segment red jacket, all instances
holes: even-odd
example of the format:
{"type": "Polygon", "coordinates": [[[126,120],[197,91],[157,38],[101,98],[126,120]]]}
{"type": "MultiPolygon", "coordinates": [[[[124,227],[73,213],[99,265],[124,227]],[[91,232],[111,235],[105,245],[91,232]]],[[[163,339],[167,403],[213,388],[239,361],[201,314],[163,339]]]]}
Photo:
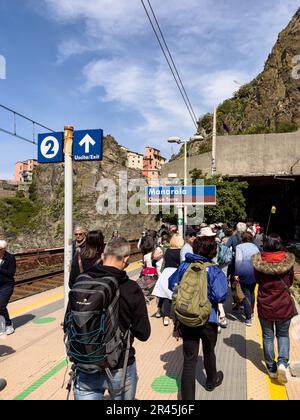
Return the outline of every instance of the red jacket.
{"type": "Polygon", "coordinates": [[[295,257],[293,254],[282,252],[275,252],[271,253],[264,253],[253,256],[253,262],[256,280],[259,286],[257,304],[259,317],[265,320],[274,321],[284,321],[292,318],[295,314],[293,300],[289,292],[289,288],[292,286],[294,278],[294,271],[295,257]]]}

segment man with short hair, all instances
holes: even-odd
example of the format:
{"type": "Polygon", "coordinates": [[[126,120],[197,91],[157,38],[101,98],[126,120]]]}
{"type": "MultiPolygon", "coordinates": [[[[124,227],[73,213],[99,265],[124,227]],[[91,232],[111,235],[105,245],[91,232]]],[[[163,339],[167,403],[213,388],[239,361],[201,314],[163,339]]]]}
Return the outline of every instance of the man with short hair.
{"type": "Polygon", "coordinates": [[[73,242],[73,259],[77,251],[82,252],[84,249],[86,245],[86,231],[83,227],[79,226],[77,226],[74,231],[74,235],[75,239],[73,242]]]}
{"type": "Polygon", "coordinates": [[[119,284],[120,295],[119,304],[119,324],[121,330],[124,334],[130,329],[131,335],[130,348],[126,374],[125,387],[121,388],[121,382],[126,351],[125,346],[115,369],[110,369],[113,378],[109,378],[105,371],[87,374],[81,370],[76,370],[76,374],[74,390],[74,395],[76,400],[102,400],[106,389],[110,394],[112,400],[134,400],[136,392],[138,378],[135,357],[135,350],[133,346],[134,337],[141,341],[147,341],[151,331],[149,319],[145,301],[143,293],[137,282],[130,280],[127,275],[125,268],[129,265],[130,249],[130,245],[128,241],[123,238],[114,238],[108,242],[104,250],[103,257],[103,265],[97,264],[84,273],[95,279],[104,278],[113,278],[117,280],[119,284]]]}
{"type": "Polygon", "coordinates": [[[186,254],[191,253],[189,254],[193,254],[193,244],[195,240],[197,237],[197,233],[194,231],[191,230],[186,232],[186,240],[185,244],[181,250],[180,254],[180,258],[181,262],[184,262],[185,260],[186,254]]]}
{"type": "Polygon", "coordinates": [[[6,325],[5,334],[9,335],[14,333],[14,328],[8,312],[7,307],[14,290],[14,277],[16,270],[16,260],[14,256],[7,251],[7,244],[5,240],[0,240],[0,316],[4,317],[6,325]]]}

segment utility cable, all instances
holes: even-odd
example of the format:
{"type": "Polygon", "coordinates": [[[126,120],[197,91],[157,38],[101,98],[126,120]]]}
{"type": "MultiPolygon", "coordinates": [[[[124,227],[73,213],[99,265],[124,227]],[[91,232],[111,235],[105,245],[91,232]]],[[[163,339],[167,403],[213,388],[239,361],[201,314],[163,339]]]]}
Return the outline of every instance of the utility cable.
{"type": "Polygon", "coordinates": [[[155,21],[158,28],[163,41],[169,56],[171,60],[177,76],[179,80],[181,86],[183,90],[191,111],[196,122],[197,124],[197,118],[187,93],[176,65],[173,59],[173,57],[170,51],[165,38],[163,34],[157,18],[151,4],[150,0],[147,0],[148,3],[155,21]]]}
{"type": "MultiPolygon", "coordinates": [[[[157,39],[161,49],[164,55],[171,72],[178,88],[186,106],[191,118],[194,125],[195,125],[196,129],[198,129],[197,119],[193,110],[193,109],[190,104],[190,101],[187,95],[176,67],[173,59],[165,41],[165,39],[162,34],[162,36],[168,52],[175,67],[175,70],[178,76],[180,81],[181,81],[182,87],[181,88],[180,84],[177,79],[173,68],[167,55],[163,45],[158,34],[143,0],[141,0],[141,2],[157,39]],[[184,94],[184,91],[187,97],[187,100],[184,94]]],[[[156,16],[154,14],[153,8],[148,0],[149,5],[153,13],[156,22],[158,23],[156,16]]],[[[158,26],[161,34],[163,33],[160,29],[159,24],[158,26]]]]}

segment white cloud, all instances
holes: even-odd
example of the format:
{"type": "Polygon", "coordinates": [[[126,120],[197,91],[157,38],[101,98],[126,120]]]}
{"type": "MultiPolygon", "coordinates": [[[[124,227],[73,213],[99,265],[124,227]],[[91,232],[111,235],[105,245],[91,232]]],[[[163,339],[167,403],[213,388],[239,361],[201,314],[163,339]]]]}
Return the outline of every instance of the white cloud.
{"type": "MultiPolygon", "coordinates": [[[[138,136],[146,142],[173,135],[189,136],[193,133],[194,127],[163,57],[143,9],[139,0],[44,0],[52,17],[62,24],[76,23],[76,28],[82,24],[82,32],[63,41],[58,48],[58,63],[62,64],[74,56],[94,52],[95,58],[86,62],[82,67],[83,82],[80,91],[88,96],[98,91],[99,101],[109,107],[111,103],[119,105],[120,111],[132,112],[136,117],[136,127],[128,126],[124,120],[124,132],[130,137],[138,136]]],[[[152,0],[152,4],[167,40],[195,110],[197,116],[212,110],[214,106],[232,95],[238,88],[234,80],[244,83],[248,82],[260,72],[263,64],[275,41],[280,30],[287,24],[296,8],[294,0],[277,0],[253,1],[250,8],[248,1],[231,0],[227,2],[215,0],[213,8],[211,0],[190,0],[186,2],[179,0],[152,0]]]]}

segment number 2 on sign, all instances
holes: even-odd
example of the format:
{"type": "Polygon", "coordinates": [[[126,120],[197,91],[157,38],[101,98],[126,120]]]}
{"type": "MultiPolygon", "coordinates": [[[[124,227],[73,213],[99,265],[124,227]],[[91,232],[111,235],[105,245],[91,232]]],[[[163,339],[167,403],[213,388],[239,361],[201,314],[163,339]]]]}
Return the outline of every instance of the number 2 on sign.
{"type": "Polygon", "coordinates": [[[52,136],[48,136],[42,141],[41,146],[41,152],[44,157],[50,159],[55,157],[59,151],[59,144],[58,140],[54,137],[52,136]]]}
{"type": "Polygon", "coordinates": [[[47,155],[54,155],[55,153],[54,146],[54,142],[51,140],[49,140],[46,144],[46,148],[47,146],[49,147],[47,153],[46,151],[47,155]]]}

